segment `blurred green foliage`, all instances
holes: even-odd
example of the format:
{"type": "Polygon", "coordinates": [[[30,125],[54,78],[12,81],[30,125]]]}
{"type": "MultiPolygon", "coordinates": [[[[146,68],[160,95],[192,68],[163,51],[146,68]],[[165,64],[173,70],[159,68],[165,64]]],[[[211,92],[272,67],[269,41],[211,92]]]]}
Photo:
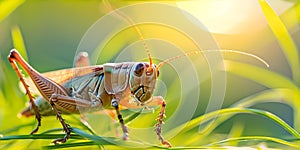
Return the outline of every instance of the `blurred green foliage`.
{"type": "MultiPolygon", "coordinates": [[[[257,42],[239,46],[229,42],[219,46],[226,49],[258,50],[254,52],[268,60],[271,65],[270,68],[261,67],[243,57],[237,58],[226,55],[226,59],[233,59],[237,61],[225,60],[225,69],[228,73],[227,92],[222,110],[204,114],[210,92],[210,78],[205,78],[201,85],[201,96],[199,100],[198,107],[191,121],[185,126],[177,126],[185,128],[169,141],[177,148],[221,148],[225,146],[253,147],[258,149],[265,146],[279,148],[299,148],[298,140],[300,127],[299,78],[299,57],[298,53],[299,41],[299,16],[293,16],[294,12],[300,12],[299,2],[280,16],[277,16],[268,3],[263,0],[258,0],[269,25],[257,34],[257,42]],[[203,121],[215,120],[208,127],[203,121]],[[199,124],[204,124],[204,131],[199,131],[199,124]],[[269,37],[260,41],[262,37],[269,37]]],[[[68,147],[80,149],[90,148],[97,149],[105,148],[110,149],[126,149],[126,147],[147,145],[153,148],[165,148],[153,143],[157,139],[149,139],[149,141],[122,141],[117,137],[108,137],[93,134],[93,130],[80,122],[80,116],[76,115],[64,116],[69,124],[74,128],[71,138],[67,143],[59,145],[52,145],[50,140],[63,136],[60,130],[61,126],[55,117],[43,117],[40,132],[35,135],[27,135],[35,127],[36,123],[33,118],[18,118],[17,115],[27,101],[25,94],[20,91],[17,77],[6,58],[10,49],[17,48],[30,64],[40,72],[56,70],[73,66],[73,59],[79,42],[83,35],[91,25],[108,12],[102,1],[95,0],[85,1],[78,0],[74,1],[44,1],[30,0],[26,1],[14,0],[1,0],[0,5],[0,101],[0,149],[27,149],[52,148],[64,148],[68,147]],[[107,140],[115,141],[113,144],[107,140]]],[[[105,48],[104,59],[99,58],[101,63],[112,60],[118,52],[137,37],[131,28],[112,38],[105,48]]],[[[178,81],[170,73],[169,67],[165,67],[161,72],[161,79],[173,84],[167,86],[168,92],[165,98],[168,103],[167,116],[171,115],[180,103],[176,101],[180,87],[178,81]]],[[[158,109],[154,114],[133,114],[129,111],[123,110],[124,115],[130,126],[139,127],[154,125],[158,109]]],[[[144,31],[146,37],[158,36],[165,39],[172,40],[178,43],[183,39],[175,40],[169,37],[176,37],[177,33],[165,29],[159,32],[160,27],[153,31],[154,26],[141,24],[140,28],[144,31]]],[[[115,8],[143,2],[144,1],[119,1],[115,0],[110,2],[115,8]]],[[[244,35],[221,35],[215,34],[217,40],[238,38],[244,35]]],[[[177,127],[164,133],[167,137],[177,131],[177,127]]],[[[99,127],[107,121],[111,121],[103,114],[99,114],[103,119],[99,127]]],[[[173,6],[176,2],[167,2],[173,6]]],[[[147,134],[139,136],[147,138],[147,134]]],[[[203,74],[210,74],[204,71],[203,74]]],[[[185,44],[190,45],[185,40],[185,44]]],[[[201,68],[197,68],[201,73],[201,68]]]]}

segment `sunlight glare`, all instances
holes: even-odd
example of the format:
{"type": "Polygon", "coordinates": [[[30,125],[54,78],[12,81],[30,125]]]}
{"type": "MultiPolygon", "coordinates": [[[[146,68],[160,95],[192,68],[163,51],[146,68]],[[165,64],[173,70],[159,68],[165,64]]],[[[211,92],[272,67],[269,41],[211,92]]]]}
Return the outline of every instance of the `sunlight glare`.
{"type": "MultiPolygon", "coordinates": [[[[199,21],[207,27],[210,32],[224,34],[232,34],[246,32],[251,32],[262,28],[266,26],[267,24],[264,17],[261,9],[257,1],[253,0],[203,0],[199,1],[193,0],[195,1],[180,1],[176,3],[178,7],[182,9],[187,11],[199,19],[199,21]]],[[[269,0],[268,2],[278,14],[282,13],[292,6],[294,6],[292,2],[276,0],[269,0]]]]}

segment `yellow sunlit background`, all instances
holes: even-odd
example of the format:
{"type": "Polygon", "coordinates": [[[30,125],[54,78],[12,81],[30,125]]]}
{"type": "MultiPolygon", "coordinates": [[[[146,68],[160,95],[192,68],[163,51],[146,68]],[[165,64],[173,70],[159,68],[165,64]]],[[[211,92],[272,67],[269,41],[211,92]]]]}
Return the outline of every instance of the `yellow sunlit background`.
{"type": "MultiPolygon", "coordinates": [[[[195,0],[193,1],[180,1],[176,3],[178,7],[183,9],[187,11],[199,19],[210,31],[214,33],[225,34],[235,34],[251,32],[256,32],[263,29],[263,28],[267,27],[267,23],[263,15],[263,13],[259,5],[258,1],[248,0],[238,1],[240,0],[226,0],[222,1],[218,0],[203,0],[199,1],[195,0]]],[[[295,3],[291,1],[272,0],[274,1],[268,1],[277,15],[281,15],[295,5],[295,3]]]]}
{"type": "Polygon", "coordinates": [[[41,128],[36,135],[28,135],[38,122],[33,117],[16,117],[25,106],[29,99],[19,88],[19,79],[7,59],[10,50],[16,48],[29,64],[41,73],[74,67],[74,60],[79,52],[84,51],[88,52],[92,65],[129,61],[135,62],[144,61],[149,62],[147,47],[155,64],[190,51],[213,50],[214,52],[195,54],[174,59],[161,67],[155,95],[163,96],[167,103],[166,116],[162,135],[176,148],[249,148],[258,149],[262,148],[299,149],[300,127],[300,66],[299,59],[300,37],[300,2],[296,0],[188,0],[165,1],[155,0],[151,1],[117,0],[62,1],[58,0],[47,1],[31,0],[0,0],[0,149],[35,149],[46,148],[95,149],[156,148],[163,148],[153,130],[160,107],[155,107],[154,112],[145,109],[141,115],[139,109],[126,109],[121,111],[129,128],[129,141],[121,141],[122,132],[118,122],[102,111],[86,115],[87,120],[92,120],[89,125],[82,123],[80,115],[62,115],[74,130],[70,139],[65,144],[53,145],[51,141],[64,135],[59,122],[55,116],[43,116],[41,128]],[[269,68],[256,58],[233,52],[217,52],[217,50],[233,50],[252,54],[268,62],[269,68]]]}

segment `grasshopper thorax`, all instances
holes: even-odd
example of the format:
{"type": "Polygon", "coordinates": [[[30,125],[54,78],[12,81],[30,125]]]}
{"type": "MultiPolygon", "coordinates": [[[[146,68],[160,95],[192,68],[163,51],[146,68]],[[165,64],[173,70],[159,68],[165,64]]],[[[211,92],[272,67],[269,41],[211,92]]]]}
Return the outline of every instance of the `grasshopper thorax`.
{"type": "Polygon", "coordinates": [[[130,90],[132,95],[138,102],[143,104],[144,103],[150,100],[153,94],[153,92],[155,88],[156,83],[159,72],[155,65],[154,64],[150,67],[149,63],[145,62],[137,62],[139,63],[135,63],[131,70],[130,75],[129,83],[130,87],[130,90]]]}

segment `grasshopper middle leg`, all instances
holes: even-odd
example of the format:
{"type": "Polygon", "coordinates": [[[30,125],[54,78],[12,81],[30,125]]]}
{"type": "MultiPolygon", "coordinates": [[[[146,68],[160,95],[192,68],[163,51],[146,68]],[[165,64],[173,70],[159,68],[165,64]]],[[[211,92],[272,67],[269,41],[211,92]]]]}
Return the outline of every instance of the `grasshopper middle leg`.
{"type": "Polygon", "coordinates": [[[115,97],[113,100],[112,98],[111,105],[115,108],[118,118],[118,119],[120,123],[124,134],[123,136],[123,140],[127,140],[129,133],[128,135],[128,130],[125,124],[119,109],[119,104],[117,99],[116,101],[115,97]]]}
{"type": "Polygon", "coordinates": [[[102,102],[100,101],[94,101],[94,102],[78,98],[56,94],[53,94],[50,99],[50,103],[52,107],[55,112],[57,117],[61,123],[65,132],[66,132],[65,136],[62,138],[57,139],[52,142],[56,144],[59,143],[64,143],[70,136],[71,130],[70,126],[66,123],[65,122],[61,115],[59,109],[58,111],[57,104],[59,107],[59,103],[64,103],[64,107],[68,107],[68,108],[72,107],[91,108],[100,107],[102,106],[102,102]]]}

